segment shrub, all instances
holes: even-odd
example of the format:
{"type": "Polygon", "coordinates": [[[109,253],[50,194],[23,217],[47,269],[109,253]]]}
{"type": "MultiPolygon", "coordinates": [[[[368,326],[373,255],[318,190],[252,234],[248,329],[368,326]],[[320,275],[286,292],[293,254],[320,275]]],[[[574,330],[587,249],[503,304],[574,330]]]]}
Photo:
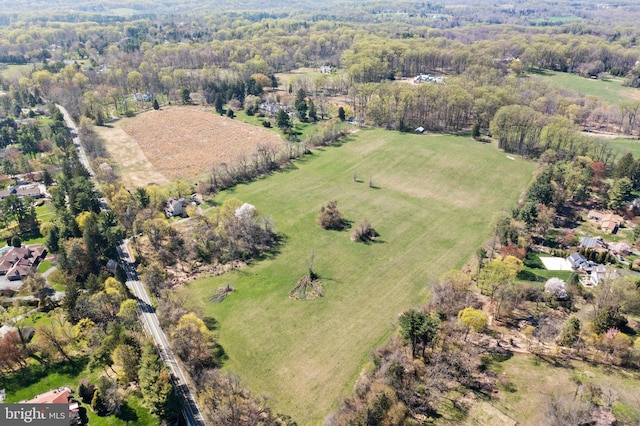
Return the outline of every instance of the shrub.
{"type": "Polygon", "coordinates": [[[368,243],[374,240],[380,235],[371,225],[368,221],[365,221],[357,226],[357,227],[354,231],[351,236],[351,240],[355,242],[361,242],[368,243]]]}
{"type": "Polygon", "coordinates": [[[266,128],[271,128],[272,126],[270,121],[262,121],[262,126],[266,128]]]}
{"type": "Polygon", "coordinates": [[[318,223],[322,228],[327,229],[340,230],[344,229],[347,223],[342,217],[337,207],[337,201],[331,201],[327,203],[327,205],[322,207],[319,212],[318,217],[318,223]]]}
{"type": "Polygon", "coordinates": [[[568,347],[572,347],[578,340],[580,336],[581,325],[580,320],[576,317],[572,316],[564,323],[562,331],[558,341],[560,345],[568,347]]]}
{"type": "Polygon", "coordinates": [[[614,310],[614,308],[610,306],[606,306],[605,308],[601,309],[594,319],[593,324],[594,330],[599,334],[604,333],[613,328],[618,329],[624,328],[627,324],[627,320],[625,316],[614,310]]]}

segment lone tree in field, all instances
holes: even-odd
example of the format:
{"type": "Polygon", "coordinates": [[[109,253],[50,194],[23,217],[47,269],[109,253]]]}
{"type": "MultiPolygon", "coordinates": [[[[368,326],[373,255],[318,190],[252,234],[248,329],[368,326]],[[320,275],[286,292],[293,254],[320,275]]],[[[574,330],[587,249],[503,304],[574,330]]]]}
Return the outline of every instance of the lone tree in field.
{"type": "Polygon", "coordinates": [[[159,110],[160,108],[159,104],[157,100],[158,99],[154,99],[153,104],[153,109],[155,110],[159,110]]]}
{"type": "Polygon", "coordinates": [[[358,225],[351,235],[351,241],[356,242],[370,243],[376,239],[380,235],[372,226],[369,222],[365,220],[364,222],[358,225]]]}
{"type": "Polygon", "coordinates": [[[318,223],[321,227],[325,229],[340,230],[344,229],[346,225],[346,221],[342,217],[337,207],[337,201],[331,201],[327,203],[327,205],[322,207],[319,212],[318,217],[318,223]]]}

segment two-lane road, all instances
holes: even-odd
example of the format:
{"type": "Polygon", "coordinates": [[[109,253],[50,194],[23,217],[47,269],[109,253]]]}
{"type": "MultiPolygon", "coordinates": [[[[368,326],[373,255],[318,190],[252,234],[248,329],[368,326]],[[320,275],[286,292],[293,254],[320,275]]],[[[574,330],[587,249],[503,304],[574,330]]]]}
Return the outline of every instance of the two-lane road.
{"type": "MultiPolygon", "coordinates": [[[[159,322],[147,293],[136,272],[135,264],[130,261],[132,258],[124,241],[118,247],[118,252],[121,264],[126,272],[127,278],[126,284],[131,290],[138,301],[141,321],[146,331],[153,339],[163,361],[168,367],[171,373],[174,386],[183,403],[183,414],[188,426],[197,426],[206,425],[200,412],[193,394],[185,377],[170,347],[166,336],[160,326],[159,322]]],[[[78,151],[78,156],[80,161],[89,173],[97,190],[99,189],[94,179],[94,174],[87,156],[79,137],[77,127],[64,107],[56,105],[63,115],[67,126],[72,132],[74,144],[78,151]]],[[[100,206],[104,210],[108,209],[107,200],[103,198],[100,206]]]]}
{"type": "Polygon", "coordinates": [[[139,279],[134,264],[128,260],[132,259],[128,247],[123,241],[118,248],[121,261],[127,276],[127,285],[131,290],[138,301],[140,309],[140,316],[143,324],[146,330],[153,338],[159,351],[160,356],[171,372],[176,390],[182,399],[184,408],[184,414],[188,424],[196,426],[205,424],[199,410],[195,399],[190,391],[186,378],[182,370],[170,348],[167,338],[164,332],[160,327],[159,322],[147,293],[143,285],[139,279]]]}

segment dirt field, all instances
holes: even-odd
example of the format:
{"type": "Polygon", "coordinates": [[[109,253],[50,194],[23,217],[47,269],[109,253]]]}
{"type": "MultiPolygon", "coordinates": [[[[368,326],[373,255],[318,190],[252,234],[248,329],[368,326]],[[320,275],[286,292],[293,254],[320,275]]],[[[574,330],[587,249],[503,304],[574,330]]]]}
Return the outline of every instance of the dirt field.
{"type": "Polygon", "coordinates": [[[106,142],[107,149],[118,166],[118,171],[126,185],[139,186],[154,182],[161,184],[178,177],[186,179],[193,179],[210,170],[212,166],[223,163],[232,164],[242,155],[251,156],[261,144],[283,144],[279,135],[272,131],[253,126],[220,116],[211,109],[202,107],[170,107],[155,111],[149,111],[133,118],[122,119],[110,128],[99,128],[98,130],[106,142]]]}

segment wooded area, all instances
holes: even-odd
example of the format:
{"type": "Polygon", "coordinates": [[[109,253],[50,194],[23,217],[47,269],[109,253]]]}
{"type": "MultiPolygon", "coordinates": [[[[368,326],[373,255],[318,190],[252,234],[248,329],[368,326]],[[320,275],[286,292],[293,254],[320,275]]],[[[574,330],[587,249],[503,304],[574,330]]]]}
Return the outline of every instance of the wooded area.
{"type": "MultiPolygon", "coordinates": [[[[92,380],[81,380],[78,394],[98,416],[120,413],[123,395],[138,397],[157,422],[174,420],[178,412],[168,373],[138,324],[135,302],[124,283],[116,248],[122,238],[130,237],[142,279],[154,297],[173,348],[200,391],[206,418],[213,424],[295,424],[295,420],[268,409],[269,401],[248,391],[237,376],[220,373],[225,351],[217,342],[217,321],[179,298],[175,289],[200,274],[218,275],[277,255],[289,236],[280,234],[269,213],[234,198],[216,199],[215,194],[282,170],[295,170],[293,162],[368,126],[414,134],[442,132],[471,135],[469,143],[496,144],[502,151],[539,164],[538,170],[516,207],[496,214],[490,227],[493,238],[478,250],[477,264],[444,277],[431,287],[431,304],[404,311],[398,318],[399,335],[374,352],[372,369],[358,379],[352,396],[345,398],[325,424],[419,424],[453,413],[464,417],[476,396],[511,387],[511,382],[491,370],[491,360],[516,349],[490,347],[506,343],[489,335],[502,326],[513,331],[517,315],[536,316],[537,323],[523,328],[528,353],[547,357],[550,344],[569,357],[637,370],[640,356],[638,284],[629,278],[611,281],[590,293],[576,282],[548,281],[546,288],[517,282],[539,247],[573,251],[583,209],[607,209],[631,222],[640,208],[633,200],[640,187],[640,159],[598,136],[640,137],[640,49],[638,45],[640,5],[633,1],[613,3],[535,1],[510,5],[490,2],[450,2],[245,1],[242,5],[221,2],[171,1],[59,1],[27,0],[16,3],[0,0],[0,164],[8,193],[0,203],[0,225],[7,244],[19,249],[23,241],[44,243],[58,269],[52,279],[66,294],[57,308],[47,278],[33,272],[24,281],[42,311],[51,311],[44,323],[35,326],[36,340],[28,341],[21,322],[0,341],[2,383],[16,383],[22,371],[59,362],[86,369],[92,380]],[[237,158],[205,165],[206,172],[193,179],[177,178],[170,184],[129,187],[122,182],[117,163],[94,128],[149,112],[172,113],[176,105],[260,126],[284,139],[281,146],[262,144],[237,158]],[[598,90],[605,84],[616,85],[618,95],[606,98],[551,84],[555,72],[585,80],[598,90]],[[96,173],[93,177],[80,163],[72,135],[55,103],[65,107],[79,125],[79,136],[96,173]],[[28,181],[46,187],[46,202],[18,195],[16,188],[28,181]],[[113,209],[105,211],[103,195],[113,209]],[[37,213],[44,205],[50,217],[37,213]]],[[[586,422],[599,410],[609,412],[620,424],[632,424],[636,411],[619,414],[601,398],[576,389],[574,413],[558,398],[548,400],[548,422],[576,415],[586,422]]],[[[337,233],[352,225],[330,200],[316,218],[321,228],[337,233]]],[[[372,245],[386,243],[366,218],[359,219],[350,239],[372,245]]],[[[3,295],[3,324],[27,310],[3,295]]],[[[581,250],[591,260],[616,264],[618,256],[581,250]]],[[[217,304],[235,290],[227,283],[209,301],[217,304]]],[[[381,189],[370,173],[368,189],[381,189]]],[[[634,231],[629,243],[638,244],[640,235],[634,231]]],[[[309,282],[318,278],[309,266],[309,282]]],[[[363,182],[353,171],[353,185],[363,182]]]]}

